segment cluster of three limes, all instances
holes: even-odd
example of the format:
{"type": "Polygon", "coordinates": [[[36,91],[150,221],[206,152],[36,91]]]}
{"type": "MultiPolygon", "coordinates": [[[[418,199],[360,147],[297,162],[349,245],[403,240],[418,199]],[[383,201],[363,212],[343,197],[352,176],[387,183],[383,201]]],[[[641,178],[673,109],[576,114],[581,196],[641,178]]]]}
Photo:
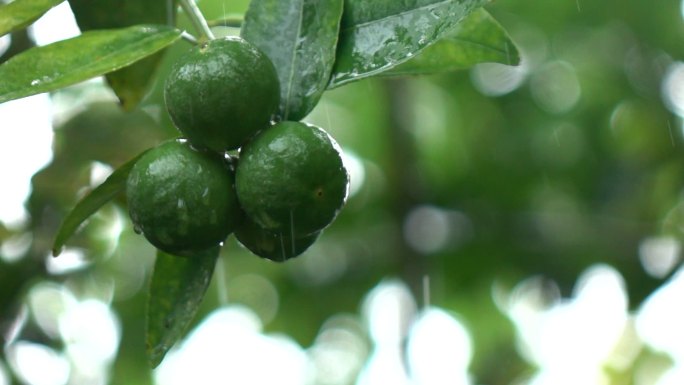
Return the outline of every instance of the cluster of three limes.
{"type": "Polygon", "coordinates": [[[322,229],[332,222],[346,199],[348,175],[341,158],[341,154],[333,138],[320,128],[299,122],[270,123],[281,101],[276,69],[266,55],[245,40],[233,37],[213,40],[194,48],[175,63],[165,85],[165,102],[172,120],[186,139],[168,141],[146,152],[136,163],[129,175],[127,186],[129,212],[134,225],[157,248],[178,255],[189,254],[217,246],[233,231],[241,243],[257,255],[274,260],[284,260],[298,255],[314,242],[322,229]],[[225,151],[240,149],[238,157],[230,156],[225,151]]]}

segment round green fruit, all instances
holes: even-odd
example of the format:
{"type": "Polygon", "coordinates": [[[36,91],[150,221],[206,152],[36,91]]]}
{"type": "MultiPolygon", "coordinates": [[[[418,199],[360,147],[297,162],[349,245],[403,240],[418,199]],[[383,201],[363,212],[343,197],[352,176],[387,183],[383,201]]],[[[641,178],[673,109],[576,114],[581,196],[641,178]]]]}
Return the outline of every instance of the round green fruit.
{"type": "Polygon", "coordinates": [[[242,216],[235,192],[233,175],[224,158],[216,154],[194,150],[186,140],[172,140],[163,143],[147,152],[136,162],[127,179],[126,192],[130,217],[137,231],[142,233],[148,241],[159,249],[172,254],[181,255],[207,249],[219,245],[234,229],[242,216]]]}
{"type": "Polygon", "coordinates": [[[236,189],[239,202],[249,218],[262,228],[273,233],[289,234],[295,239],[318,232],[332,222],[345,202],[348,190],[349,176],[343,164],[339,147],[332,137],[320,128],[299,122],[282,122],[263,130],[242,147],[238,164],[236,168],[236,189]]]}
{"type": "Polygon", "coordinates": [[[194,47],[174,64],[166,80],[164,94],[167,109],[174,124],[195,146],[207,148],[220,152],[237,148],[259,130],[269,125],[272,117],[279,105],[280,95],[277,73],[270,59],[252,44],[238,37],[227,37],[210,41],[200,46],[194,47]]]}
{"type": "Polygon", "coordinates": [[[263,229],[249,219],[245,219],[235,230],[235,236],[240,243],[254,254],[262,258],[278,262],[283,262],[287,260],[298,256],[308,249],[319,237],[320,232],[315,233],[298,238],[294,238],[289,234],[281,234],[272,233],[263,229]]]}

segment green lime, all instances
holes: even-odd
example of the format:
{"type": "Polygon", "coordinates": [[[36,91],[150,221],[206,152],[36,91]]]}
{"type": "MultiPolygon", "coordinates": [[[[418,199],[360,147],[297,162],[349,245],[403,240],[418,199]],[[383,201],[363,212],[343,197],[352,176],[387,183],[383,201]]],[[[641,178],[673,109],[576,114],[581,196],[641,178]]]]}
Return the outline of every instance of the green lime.
{"type": "Polygon", "coordinates": [[[300,255],[310,247],[316,240],[319,236],[320,232],[315,233],[298,238],[294,238],[289,234],[277,234],[266,231],[250,220],[246,219],[235,229],[235,235],[238,241],[245,247],[257,256],[277,262],[282,262],[300,255]]]}
{"type": "Polygon", "coordinates": [[[279,83],[276,71],[270,59],[252,44],[238,37],[227,37],[221,39],[211,40],[204,44],[193,48],[174,64],[166,80],[164,93],[166,106],[172,120],[177,127],[195,146],[208,148],[220,152],[237,148],[245,141],[259,130],[268,126],[279,105],[279,83]]]}
{"type": "Polygon", "coordinates": [[[193,149],[186,140],[172,140],[163,143],[147,152],[136,162],[128,177],[126,191],[130,216],[137,232],[141,232],[155,247],[172,254],[182,255],[189,252],[203,250],[220,244],[235,228],[242,215],[234,189],[234,177],[223,157],[213,153],[201,152],[193,149]]]}
{"type": "Polygon", "coordinates": [[[349,177],[342,160],[339,147],[332,137],[320,128],[299,122],[286,121],[279,123],[260,132],[242,147],[236,171],[236,188],[239,201],[247,216],[262,228],[273,233],[290,234],[294,239],[320,231],[332,222],[345,202],[348,190],[349,177]]]}

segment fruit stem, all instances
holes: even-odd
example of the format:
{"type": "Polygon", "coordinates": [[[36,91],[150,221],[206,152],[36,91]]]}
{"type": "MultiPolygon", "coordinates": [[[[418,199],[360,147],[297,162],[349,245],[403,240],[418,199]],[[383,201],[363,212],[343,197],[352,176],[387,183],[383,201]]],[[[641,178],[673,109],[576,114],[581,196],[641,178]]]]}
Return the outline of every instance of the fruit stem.
{"type": "Polygon", "coordinates": [[[187,32],[184,31],[181,35],[181,38],[193,44],[198,44],[198,42],[196,38],[191,34],[187,32]]]}
{"type": "Polygon", "coordinates": [[[209,40],[216,39],[208,24],[204,16],[194,0],[179,0],[181,6],[198,32],[202,34],[209,40]]]}

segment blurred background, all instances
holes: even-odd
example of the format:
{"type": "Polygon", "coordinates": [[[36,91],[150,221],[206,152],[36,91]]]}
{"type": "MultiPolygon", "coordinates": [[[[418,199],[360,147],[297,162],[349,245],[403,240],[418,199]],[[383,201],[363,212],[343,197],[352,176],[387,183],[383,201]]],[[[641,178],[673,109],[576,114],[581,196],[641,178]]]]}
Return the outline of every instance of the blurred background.
{"type": "MultiPolygon", "coordinates": [[[[123,200],[107,205],[85,225],[59,258],[52,258],[49,251],[57,226],[76,201],[127,159],[175,134],[163,107],[161,89],[169,64],[190,46],[182,41],[168,50],[153,90],[135,112],[122,112],[101,79],[0,105],[0,385],[129,384],[238,384],[593,385],[684,385],[684,272],[681,268],[681,240],[684,233],[684,4],[676,0],[565,1],[498,0],[487,7],[521,49],[522,65],[481,64],[468,71],[412,78],[364,80],[329,92],[307,120],[327,129],[345,150],[352,188],[346,209],[308,252],[281,265],[251,255],[231,237],[226,243],[207,297],[189,332],[156,370],[149,370],[144,351],[145,291],[155,250],[131,228],[123,200]]],[[[41,45],[79,34],[66,2],[51,11],[28,30],[0,38],[0,62],[32,45],[41,45]]],[[[247,0],[202,0],[199,5],[211,20],[246,10],[247,0]]]]}

